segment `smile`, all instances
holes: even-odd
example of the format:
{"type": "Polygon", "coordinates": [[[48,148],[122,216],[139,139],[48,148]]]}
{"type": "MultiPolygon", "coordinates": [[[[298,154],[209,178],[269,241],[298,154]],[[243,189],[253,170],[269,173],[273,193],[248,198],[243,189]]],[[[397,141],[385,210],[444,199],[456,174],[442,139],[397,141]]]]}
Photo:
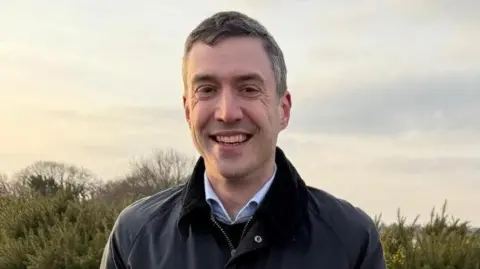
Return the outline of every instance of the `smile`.
{"type": "Polygon", "coordinates": [[[217,143],[227,145],[238,145],[247,142],[252,136],[253,135],[245,134],[237,134],[233,135],[213,135],[209,137],[217,143]]]}

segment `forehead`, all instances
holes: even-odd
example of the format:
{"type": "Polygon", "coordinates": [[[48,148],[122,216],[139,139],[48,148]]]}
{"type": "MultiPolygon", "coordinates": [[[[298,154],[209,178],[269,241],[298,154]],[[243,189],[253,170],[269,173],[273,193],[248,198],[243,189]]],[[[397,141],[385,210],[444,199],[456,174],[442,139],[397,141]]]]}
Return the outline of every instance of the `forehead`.
{"type": "Polygon", "coordinates": [[[199,42],[195,43],[189,53],[186,64],[186,77],[190,86],[195,78],[204,77],[212,77],[218,80],[225,81],[240,78],[247,76],[256,75],[266,83],[274,82],[274,74],[267,54],[260,39],[247,37],[237,37],[233,38],[228,38],[212,46],[199,42]]]}

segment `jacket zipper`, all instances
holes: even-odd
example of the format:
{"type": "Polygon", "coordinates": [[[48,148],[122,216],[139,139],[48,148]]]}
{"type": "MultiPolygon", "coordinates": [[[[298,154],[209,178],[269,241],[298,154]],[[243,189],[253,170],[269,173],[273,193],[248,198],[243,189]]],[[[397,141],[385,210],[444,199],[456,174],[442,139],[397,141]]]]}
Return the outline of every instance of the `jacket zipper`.
{"type": "MultiPolygon", "coordinates": [[[[231,256],[233,256],[235,254],[236,250],[234,247],[232,242],[225,231],[224,230],[218,223],[213,215],[211,215],[211,219],[212,221],[219,230],[221,231],[225,238],[229,246],[231,256]]],[[[245,225],[240,238],[238,245],[240,245],[243,240],[244,237],[249,224],[252,219],[252,216],[247,222],[245,225]]]]}

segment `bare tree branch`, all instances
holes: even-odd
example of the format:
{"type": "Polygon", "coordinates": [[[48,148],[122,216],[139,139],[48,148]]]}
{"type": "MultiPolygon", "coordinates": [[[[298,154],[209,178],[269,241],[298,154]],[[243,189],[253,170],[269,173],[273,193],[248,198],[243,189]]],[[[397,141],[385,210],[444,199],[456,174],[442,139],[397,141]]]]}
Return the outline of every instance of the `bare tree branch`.
{"type": "Polygon", "coordinates": [[[13,188],[13,192],[17,195],[25,195],[25,191],[29,192],[36,188],[38,190],[42,188],[57,188],[65,190],[67,189],[74,190],[80,198],[86,199],[91,198],[99,181],[90,171],[75,166],[62,163],[47,161],[38,161],[29,166],[28,166],[21,170],[13,176],[14,183],[13,188]]]}
{"type": "Polygon", "coordinates": [[[8,179],[7,175],[0,173],[0,196],[6,196],[10,194],[11,194],[11,187],[9,182],[8,179]]]}
{"type": "Polygon", "coordinates": [[[110,181],[103,186],[100,196],[106,201],[113,202],[125,199],[132,199],[150,195],[168,188],[182,183],[186,181],[193,166],[195,160],[184,155],[174,150],[171,149],[167,150],[159,150],[155,152],[151,158],[139,160],[132,163],[130,172],[123,178],[119,180],[110,181]]]}

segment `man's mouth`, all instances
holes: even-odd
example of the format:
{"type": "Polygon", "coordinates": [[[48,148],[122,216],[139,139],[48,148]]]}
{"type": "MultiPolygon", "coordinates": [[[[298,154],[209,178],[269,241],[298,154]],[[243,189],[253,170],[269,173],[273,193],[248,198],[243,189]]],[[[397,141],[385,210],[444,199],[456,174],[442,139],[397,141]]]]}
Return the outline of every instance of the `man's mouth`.
{"type": "Polygon", "coordinates": [[[246,142],[250,140],[252,136],[253,135],[247,134],[237,134],[233,135],[213,135],[209,137],[217,143],[225,145],[238,145],[246,142]]]}

